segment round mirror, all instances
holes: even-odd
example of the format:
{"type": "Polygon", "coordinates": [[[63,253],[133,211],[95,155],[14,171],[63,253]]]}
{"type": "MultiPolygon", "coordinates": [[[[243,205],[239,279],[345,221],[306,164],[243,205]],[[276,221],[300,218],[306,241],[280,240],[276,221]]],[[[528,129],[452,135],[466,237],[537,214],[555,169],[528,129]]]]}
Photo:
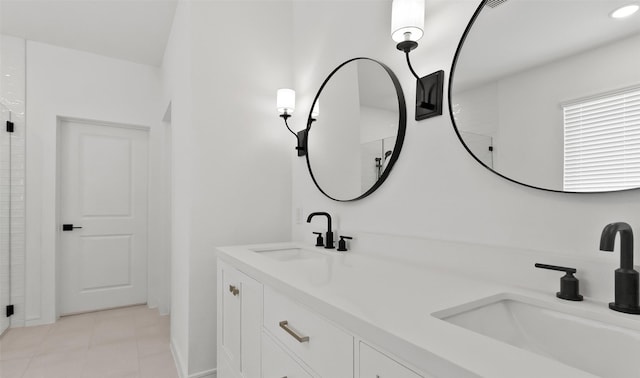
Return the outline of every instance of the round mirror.
{"type": "Polygon", "coordinates": [[[331,199],[338,201],[351,201],[363,198],[377,189],[388,176],[400,153],[406,129],[406,107],[403,93],[399,81],[389,67],[375,60],[367,58],[354,58],[341,64],[327,77],[316,95],[307,123],[307,163],[312,179],[320,191],[331,199]]]}
{"type": "Polygon", "coordinates": [[[480,5],[461,39],[451,70],[449,92],[450,113],[460,140],[477,161],[500,176],[527,186],[551,191],[572,192],[604,192],[640,188],[640,47],[640,12],[618,19],[615,11],[630,2],[613,0],[537,1],[529,0],[484,0],[480,5]]]}

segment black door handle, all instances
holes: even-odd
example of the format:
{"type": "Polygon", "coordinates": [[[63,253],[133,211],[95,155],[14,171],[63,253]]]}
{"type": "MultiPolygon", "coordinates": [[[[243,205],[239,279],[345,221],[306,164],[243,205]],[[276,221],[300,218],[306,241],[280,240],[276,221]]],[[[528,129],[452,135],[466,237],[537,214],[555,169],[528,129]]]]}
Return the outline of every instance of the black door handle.
{"type": "Polygon", "coordinates": [[[73,224],[63,224],[62,229],[64,231],[73,231],[73,229],[80,229],[83,227],[79,226],[73,226],[73,224]]]}

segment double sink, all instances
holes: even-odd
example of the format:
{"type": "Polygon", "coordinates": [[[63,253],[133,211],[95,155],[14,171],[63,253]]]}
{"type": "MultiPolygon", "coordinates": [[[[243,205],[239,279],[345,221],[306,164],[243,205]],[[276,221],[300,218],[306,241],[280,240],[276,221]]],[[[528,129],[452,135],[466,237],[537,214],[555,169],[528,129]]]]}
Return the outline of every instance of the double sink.
{"type": "MultiPolygon", "coordinates": [[[[568,306],[554,298],[547,301],[521,295],[505,293],[474,301],[433,313],[433,317],[517,348],[550,358],[583,371],[602,377],[640,377],[640,325],[630,319],[631,315],[626,315],[584,311],[577,306],[568,306]]],[[[292,247],[290,248],[254,249],[253,251],[275,260],[285,262],[318,259],[322,259],[325,253],[304,248],[292,247]]]]}

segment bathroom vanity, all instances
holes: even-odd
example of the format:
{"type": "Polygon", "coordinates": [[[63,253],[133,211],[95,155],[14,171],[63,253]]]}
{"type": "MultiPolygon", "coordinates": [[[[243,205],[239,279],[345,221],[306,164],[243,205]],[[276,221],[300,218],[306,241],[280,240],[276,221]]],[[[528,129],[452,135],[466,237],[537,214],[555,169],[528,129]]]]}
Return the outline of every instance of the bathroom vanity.
{"type": "Polygon", "coordinates": [[[276,377],[381,377],[550,377],[639,376],[640,366],[635,357],[640,347],[640,321],[631,315],[614,313],[601,303],[592,301],[570,302],[556,298],[553,293],[544,293],[460,275],[448,271],[361,253],[340,253],[295,243],[218,247],[218,377],[276,377]]]}

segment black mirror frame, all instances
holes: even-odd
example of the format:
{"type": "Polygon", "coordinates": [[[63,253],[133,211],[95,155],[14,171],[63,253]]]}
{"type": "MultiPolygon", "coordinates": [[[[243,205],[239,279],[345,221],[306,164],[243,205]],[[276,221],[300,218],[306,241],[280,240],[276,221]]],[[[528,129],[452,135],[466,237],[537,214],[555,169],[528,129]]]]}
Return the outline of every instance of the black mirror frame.
{"type": "Polygon", "coordinates": [[[482,0],[465,29],[456,50],[450,70],[448,92],[448,102],[449,112],[454,131],[455,131],[458,138],[468,153],[482,166],[494,174],[514,183],[530,188],[550,192],[558,193],[581,194],[617,193],[640,189],[640,187],[631,188],[613,191],[586,192],[566,191],[539,187],[518,181],[496,171],[482,162],[470,149],[465,142],[456,124],[453,111],[452,93],[453,81],[455,77],[455,70],[462,47],[475,22],[489,0],[482,0]]]}
{"type": "Polygon", "coordinates": [[[306,151],[306,160],[309,173],[315,185],[319,191],[327,197],[335,201],[342,202],[350,202],[362,199],[368,196],[380,187],[389,175],[400,154],[406,133],[407,113],[404,94],[400,83],[394,72],[385,64],[375,59],[364,57],[357,57],[348,60],[339,65],[329,74],[320,87],[314,98],[307,121],[306,136],[304,140],[304,147],[306,151]],[[358,197],[350,199],[340,199],[332,197],[322,189],[313,173],[310,163],[310,155],[308,147],[308,140],[311,136],[311,128],[314,120],[311,113],[322,91],[334,74],[347,64],[357,60],[368,60],[376,63],[382,67],[387,73],[392,81],[395,88],[398,101],[399,116],[398,129],[395,145],[387,167],[383,172],[381,176],[372,187],[358,197]]]}

